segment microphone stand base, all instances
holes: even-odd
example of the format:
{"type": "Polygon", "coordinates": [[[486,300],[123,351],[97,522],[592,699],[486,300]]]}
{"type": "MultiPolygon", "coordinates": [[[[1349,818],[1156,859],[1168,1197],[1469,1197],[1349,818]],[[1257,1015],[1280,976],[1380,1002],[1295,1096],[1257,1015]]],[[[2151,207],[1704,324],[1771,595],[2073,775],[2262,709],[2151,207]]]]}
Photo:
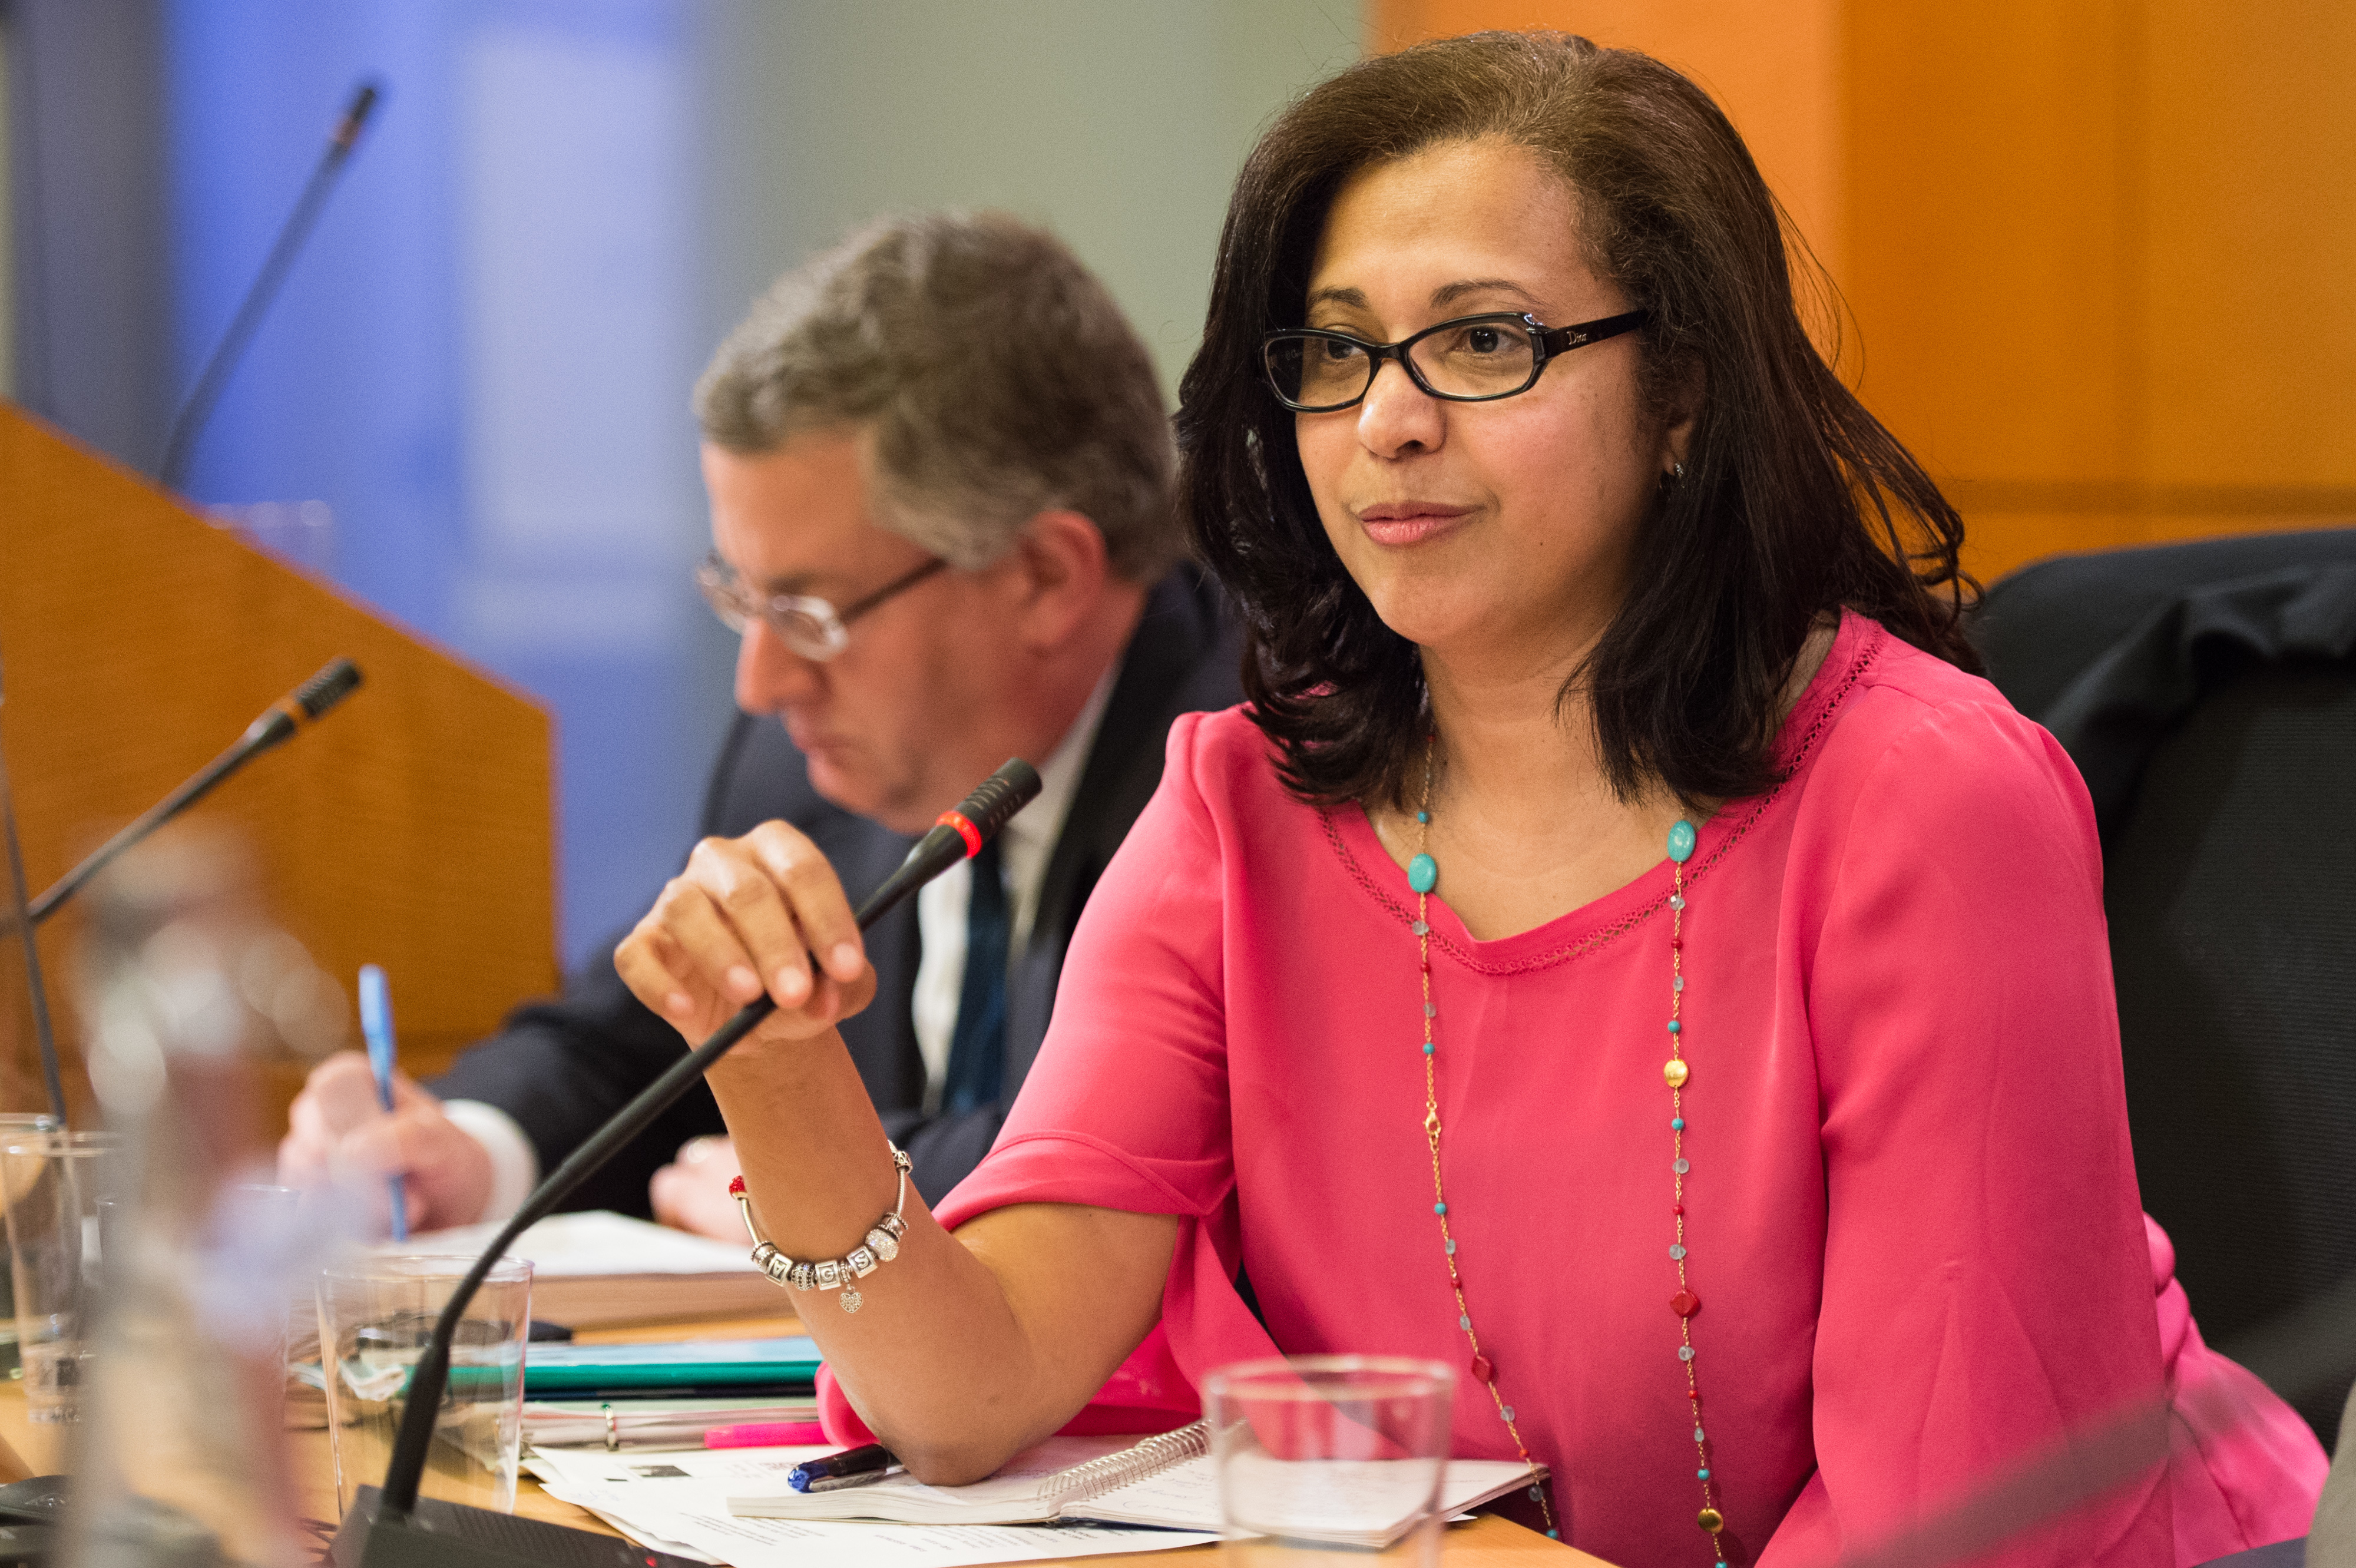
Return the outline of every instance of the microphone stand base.
{"type": "Polygon", "coordinates": [[[363,1486],[345,1517],[328,1554],[335,1568],[702,1568],[690,1561],[618,1538],[436,1499],[420,1498],[413,1512],[402,1518],[378,1520],[379,1488],[363,1486]]]}

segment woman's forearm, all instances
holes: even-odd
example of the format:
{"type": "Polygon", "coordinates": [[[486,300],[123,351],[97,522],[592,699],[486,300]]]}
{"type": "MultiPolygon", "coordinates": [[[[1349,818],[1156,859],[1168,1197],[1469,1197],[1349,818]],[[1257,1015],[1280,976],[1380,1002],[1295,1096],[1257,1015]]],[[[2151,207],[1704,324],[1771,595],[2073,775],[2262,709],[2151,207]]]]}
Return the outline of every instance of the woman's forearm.
{"type": "MultiPolygon", "coordinates": [[[[840,1292],[787,1292],[862,1418],[919,1478],[946,1485],[976,1479],[1066,1421],[1152,1326],[1177,1231],[1174,1218],[1061,1205],[1027,1205],[983,1215],[951,1237],[910,1190],[898,1255],[859,1283],[860,1310],[844,1312],[840,1292]]],[[[854,1248],[893,1203],[897,1181],[880,1122],[839,1035],[799,1040],[749,1039],[708,1075],[740,1155],[756,1219],[767,1240],[793,1259],[836,1259],[854,1248]]]]}

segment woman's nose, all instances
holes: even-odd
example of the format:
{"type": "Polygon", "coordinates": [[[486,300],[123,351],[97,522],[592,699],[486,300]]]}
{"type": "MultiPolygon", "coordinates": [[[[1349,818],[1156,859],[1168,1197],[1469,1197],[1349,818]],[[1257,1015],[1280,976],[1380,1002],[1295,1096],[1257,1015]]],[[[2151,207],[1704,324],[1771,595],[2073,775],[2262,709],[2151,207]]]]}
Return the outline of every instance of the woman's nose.
{"type": "Polygon", "coordinates": [[[1387,359],[1379,365],[1359,408],[1358,433],[1362,445],[1376,456],[1392,457],[1414,449],[1431,450],[1439,446],[1444,432],[1442,403],[1419,387],[1398,359],[1387,359]]]}

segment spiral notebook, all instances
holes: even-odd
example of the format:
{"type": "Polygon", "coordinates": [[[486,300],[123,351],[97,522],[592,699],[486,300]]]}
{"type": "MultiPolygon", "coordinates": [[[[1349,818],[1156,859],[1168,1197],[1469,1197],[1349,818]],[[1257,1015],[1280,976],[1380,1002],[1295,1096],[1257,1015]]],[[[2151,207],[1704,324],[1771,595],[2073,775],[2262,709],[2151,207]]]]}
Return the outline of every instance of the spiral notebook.
{"type": "MultiPolygon", "coordinates": [[[[777,1492],[729,1496],[726,1506],[738,1516],[817,1520],[868,1520],[916,1524],[1027,1524],[1062,1519],[1215,1532],[1221,1526],[1206,1423],[1144,1439],[1055,1438],[1025,1452],[987,1479],[960,1487],[932,1487],[899,1472],[875,1484],[816,1494],[777,1492]]],[[[1451,1516],[1537,1479],[1537,1470],[1517,1462],[1451,1460],[1447,1466],[1440,1498],[1443,1516],[1451,1516]]],[[[1352,1527],[1337,1518],[1332,1530],[1312,1530],[1308,1534],[1349,1544],[1383,1545],[1397,1532],[1352,1527]]]]}

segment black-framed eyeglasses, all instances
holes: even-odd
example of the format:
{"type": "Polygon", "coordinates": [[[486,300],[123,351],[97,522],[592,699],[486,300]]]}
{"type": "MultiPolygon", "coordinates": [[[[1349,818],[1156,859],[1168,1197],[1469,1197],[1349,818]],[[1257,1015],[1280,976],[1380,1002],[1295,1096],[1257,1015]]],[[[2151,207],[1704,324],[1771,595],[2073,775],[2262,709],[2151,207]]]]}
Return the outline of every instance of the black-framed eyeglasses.
{"type": "Polygon", "coordinates": [[[1333,412],[1354,406],[1367,394],[1384,359],[1396,358],[1419,390],[1435,398],[1462,402],[1488,401],[1516,395],[1534,385],[1550,359],[1642,327],[1648,314],[1641,309],[1569,327],[1549,328],[1533,316],[1509,312],[1489,313],[1443,321],[1396,343],[1379,344],[1342,332],[1317,328],[1282,328],[1263,335],[1263,372],[1280,402],[1298,413],[1333,412]]]}
{"type": "Polygon", "coordinates": [[[946,561],[934,557],[839,611],[829,600],[812,596],[783,594],[762,596],[746,586],[715,551],[700,563],[695,574],[696,584],[723,625],[739,635],[756,618],[765,621],[798,656],[816,661],[830,660],[844,650],[850,622],[946,567],[946,561]]]}

